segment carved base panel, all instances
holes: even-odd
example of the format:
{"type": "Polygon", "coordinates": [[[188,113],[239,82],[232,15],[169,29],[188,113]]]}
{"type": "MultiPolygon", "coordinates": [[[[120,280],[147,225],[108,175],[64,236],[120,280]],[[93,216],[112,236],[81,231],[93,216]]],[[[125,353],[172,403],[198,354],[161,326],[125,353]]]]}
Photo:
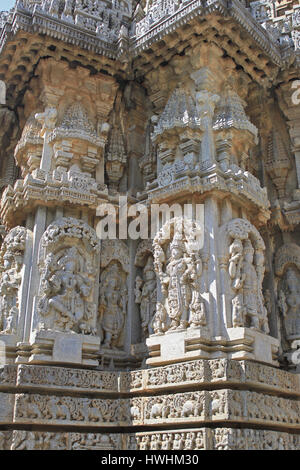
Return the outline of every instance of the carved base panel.
{"type": "Polygon", "coordinates": [[[14,413],[14,423],[31,425],[32,424],[55,426],[74,426],[97,427],[112,427],[116,428],[128,426],[131,422],[130,414],[129,401],[125,399],[110,399],[94,398],[96,399],[77,397],[41,395],[35,394],[30,395],[26,394],[17,394],[16,397],[14,413]]]}
{"type": "MultiPolygon", "coordinates": [[[[13,423],[30,425],[67,426],[106,427],[121,428],[131,426],[160,426],[164,425],[181,426],[188,426],[192,423],[202,425],[216,423],[222,424],[226,422],[244,425],[259,425],[263,427],[268,426],[293,430],[300,430],[300,401],[249,391],[223,389],[216,391],[197,391],[146,397],[124,398],[88,398],[32,394],[21,393],[16,395],[13,423]]],[[[5,404],[9,397],[3,399],[5,404]]],[[[6,413],[3,419],[7,419],[6,413]]]]}
{"type": "Polygon", "coordinates": [[[16,430],[11,435],[4,430],[0,436],[0,448],[23,449],[85,449],[112,450],[139,449],[143,450],[254,449],[293,449],[299,447],[300,416],[299,385],[299,375],[272,367],[247,361],[218,359],[209,361],[201,360],[128,372],[106,371],[24,364],[3,366],[0,370],[0,426],[22,427],[24,431],[16,430]],[[43,432],[36,430],[43,425],[43,432]],[[75,426],[79,431],[74,433],[75,426]]]}
{"type": "Polygon", "coordinates": [[[12,364],[15,362],[16,356],[16,350],[17,338],[15,335],[5,334],[0,334],[0,367],[2,363],[3,364],[12,364]]]}
{"type": "Polygon", "coordinates": [[[178,331],[170,332],[164,335],[154,335],[147,339],[147,344],[150,356],[147,360],[147,364],[151,366],[156,366],[198,359],[213,359],[222,357],[231,359],[242,360],[251,360],[276,366],[278,362],[276,359],[279,347],[279,341],[272,337],[248,328],[228,328],[227,338],[216,338],[213,341],[209,339],[209,335],[204,333],[202,329],[188,329],[184,331],[178,331]]]}
{"type": "Polygon", "coordinates": [[[80,433],[58,432],[48,432],[20,430],[10,431],[0,431],[0,450],[130,450],[158,450],[165,451],[172,450],[176,451],[187,450],[298,450],[300,446],[300,435],[296,434],[270,430],[243,429],[226,428],[199,428],[168,430],[161,430],[139,433],[124,434],[104,433],[80,433]]]}
{"type": "Polygon", "coordinates": [[[101,433],[79,433],[57,432],[23,431],[13,431],[10,435],[6,437],[6,445],[5,449],[10,450],[100,450],[121,450],[126,448],[128,438],[126,435],[101,433]]]}
{"type": "MultiPolygon", "coordinates": [[[[28,359],[28,362],[34,364],[50,363],[57,364],[66,364],[92,366],[97,366],[99,363],[100,338],[92,336],[42,330],[32,334],[30,342],[30,351],[28,359]]],[[[25,362],[21,358],[18,362],[25,362]]]]}
{"type": "Polygon", "coordinates": [[[179,429],[175,431],[165,431],[142,433],[138,433],[134,435],[130,435],[128,441],[129,449],[148,450],[249,450],[298,450],[300,445],[300,435],[267,430],[243,429],[221,428],[193,428],[191,429],[179,429]]]}
{"type": "Polygon", "coordinates": [[[6,365],[0,369],[0,391],[13,391],[20,394],[24,390],[33,393],[58,393],[93,395],[102,396],[107,394],[116,396],[121,393],[130,396],[139,396],[160,393],[164,394],[190,390],[209,390],[219,388],[251,390],[268,394],[275,394],[288,397],[300,398],[300,375],[269,366],[248,361],[242,361],[221,359],[213,360],[199,360],[127,372],[120,371],[96,370],[62,367],[51,367],[43,365],[30,365],[26,364],[14,365],[6,365]]]}
{"type": "Polygon", "coordinates": [[[119,369],[121,370],[125,370],[137,368],[141,363],[141,358],[134,355],[126,352],[119,349],[114,350],[105,348],[101,345],[99,353],[99,360],[100,368],[115,370],[119,369]]]}
{"type": "Polygon", "coordinates": [[[276,366],[279,365],[277,358],[279,347],[279,340],[268,335],[263,334],[255,330],[247,328],[229,328],[227,331],[230,343],[234,349],[238,349],[242,345],[245,349],[245,351],[235,351],[230,354],[231,359],[252,359],[257,362],[269,364],[276,366]],[[247,350],[250,345],[250,349],[248,352],[247,350]]]}
{"type": "Polygon", "coordinates": [[[13,420],[14,405],[15,397],[13,394],[7,393],[2,393],[1,391],[0,396],[0,426],[2,425],[11,424],[13,420]]]}

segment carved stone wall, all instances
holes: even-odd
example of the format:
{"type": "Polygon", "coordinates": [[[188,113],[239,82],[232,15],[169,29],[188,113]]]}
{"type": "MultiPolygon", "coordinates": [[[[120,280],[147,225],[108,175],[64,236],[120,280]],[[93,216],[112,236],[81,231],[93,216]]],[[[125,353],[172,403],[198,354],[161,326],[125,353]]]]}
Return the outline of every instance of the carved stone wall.
{"type": "Polygon", "coordinates": [[[300,1],[148,0],[89,1],[85,0],[17,0],[12,10],[0,14],[0,449],[196,450],[201,449],[299,449],[300,276],[300,1]]]}

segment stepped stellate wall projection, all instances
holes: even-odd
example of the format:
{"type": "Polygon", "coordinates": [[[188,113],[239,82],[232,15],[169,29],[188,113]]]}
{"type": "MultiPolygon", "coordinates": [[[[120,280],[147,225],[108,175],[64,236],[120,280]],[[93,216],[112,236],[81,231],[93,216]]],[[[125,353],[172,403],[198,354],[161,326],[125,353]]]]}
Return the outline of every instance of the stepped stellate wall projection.
{"type": "Polygon", "coordinates": [[[300,409],[300,239],[300,8],[299,1],[178,0],[18,0],[12,10],[0,13],[0,217],[0,449],[210,450],[215,449],[299,449],[300,409]]]}

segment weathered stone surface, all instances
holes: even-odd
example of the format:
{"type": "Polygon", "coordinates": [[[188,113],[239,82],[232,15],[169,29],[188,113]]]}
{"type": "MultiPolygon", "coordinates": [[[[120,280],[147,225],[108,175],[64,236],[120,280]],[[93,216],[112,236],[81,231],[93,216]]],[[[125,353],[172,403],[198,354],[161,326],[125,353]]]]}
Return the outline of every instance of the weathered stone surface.
{"type": "Polygon", "coordinates": [[[179,429],[175,431],[160,431],[149,433],[138,433],[129,437],[129,448],[133,450],[175,450],[173,451],[190,450],[297,450],[299,447],[299,436],[296,434],[291,434],[274,431],[267,431],[248,429],[212,428],[201,428],[199,429],[179,429]]]}
{"type": "Polygon", "coordinates": [[[118,435],[112,434],[53,432],[25,431],[1,432],[1,450],[102,450],[160,450],[164,451],[171,450],[178,451],[187,450],[299,450],[299,435],[277,431],[245,429],[219,428],[197,428],[195,429],[179,429],[175,431],[160,431],[118,435]]]}
{"type": "Polygon", "coordinates": [[[300,347],[300,10],[299,1],[143,0],[92,2],[85,0],[19,0],[10,12],[0,12],[0,371],[0,449],[142,449],[146,450],[239,449],[293,449],[299,447],[300,347]]]}
{"type": "Polygon", "coordinates": [[[228,421],[238,423],[266,426],[285,427],[289,429],[299,429],[300,424],[299,411],[299,401],[249,391],[229,390],[220,390],[212,392],[204,391],[177,393],[155,397],[142,397],[127,399],[96,399],[39,395],[17,394],[14,415],[14,423],[61,425],[101,426],[113,427],[157,425],[169,424],[184,425],[191,423],[211,423],[228,421]]]}
{"type": "Polygon", "coordinates": [[[0,386],[2,390],[15,389],[31,389],[44,391],[48,390],[72,393],[87,393],[103,395],[112,393],[116,395],[119,393],[131,395],[141,395],[156,391],[166,392],[170,390],[183,389],[187,390],[192,388],[205,389],[215,387],[248,389],[260,392],[273,393],[283,396],[296,398],[300,396],[299,375],[272,367],[248,361],[240,361],[221,359],[214,360],[201,360],[127,372],[89,370],[63,367],[51,367],[35,365],[3,366],[0,370],[0,386]]]}
{"type": "Polygon", "coordinates": [[[71,433],[28,431],[13,431],[11,438],[10,450],[99,450],[121,450],[123,447],[123,436],[116,434],[75,433],[71,433]]]}
{"type": "Polygon", "coordinates": [[[15,398],[13,394],[5,393],[0,392],[0,421],[1,425],[6,424],[8,424],[12,422],[14,403],[15,398]]]}
{"type": "Polygon", "coordinates": [[[0,389],[4,389],[9,387],[13,387],[16,385],[17,377],[17,367],[12,365],[11,366],[7,365],[0,367],[0,389]]]}
{"type": "Polygon", "coordinates": [[[44,366],[37,366],[19,365],[16,385],[21,388],[26,387],[37,389],[64,391],[71,391],[75,393],[81,392],[100,393],[116,393],[119,391],[118,386],[118,378],[119,374],[115,372],[104,372],[92,370],[72,369],[57,367],[48,368],[44,366]]]}

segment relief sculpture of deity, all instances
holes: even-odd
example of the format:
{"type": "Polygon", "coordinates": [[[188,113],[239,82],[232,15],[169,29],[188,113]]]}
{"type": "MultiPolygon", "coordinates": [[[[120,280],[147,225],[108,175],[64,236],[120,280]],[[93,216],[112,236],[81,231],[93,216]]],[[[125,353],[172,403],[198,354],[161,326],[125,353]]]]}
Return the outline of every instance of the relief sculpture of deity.
{"type": "MultiPolygon", "coordinates": [[[[186,329],[188,327],[198,327],[206,325],[205,305],[201,295],[201,286],[202,264],[201,258],[199,252],[188,238],[182,234],[179,227],[183,220],[173,220],[174,230],[173,239],[168,242],[164,237],[164,227],[154,240],[155,252],[155,268],[161,284],[161,288],[163,299],[162,305],[166,309],[169,319],[169,324],[167,328],[170,331],[186,329]]],[[[156,312],[162,314],[163,308],[162,307],[156,312]]]]}
{"type": "Polygon", "coordinates": [[[153,261],[153,257],[150,255],[147,260],[146,264],[143,270],[143,278],[137,275],[136,282],[135,294],[136,298],[136,303],[140,305],[141,326],[143,339],[147,338],[151,334],[153,334],[153,321],[156,309],[157,294],[156,279],[156,275],[154,269],[153,261]]]}
{"type": "Polygon", "coordinates": [[[65,332],[71,332],[89,334],[96,334],[96,306],[88,300],[92,290],[93,280],[90,276],[90,268],[76,247],[69,247],[55,255],[50,252],[45,261],[45,268],[42,277],[41,282],[43,294],[39,301],[38,309],[43,321],[40,327],[43,329],[52,329],[65,332]]]}
{"type": "Polygon", "coordinates": [[[123,336],[127,307],[127,290],[123,274],[122,269],[117,262],[111,262],[107,268],[102,272],[100,282],[100,300],[99,304],[100,325],[102,332],[102,346],[109,349],[117,349],[122,348],[124,339],[123,336]]]}
{"type": "Polygon", "coordinates": [[[279,293],[279,297],[278,301],[279,305],[284,317],[284,322],[286,333],[288,338],[293,337],[300,337],[300,276],[298,270],[294,267],[289,267],[286,272],[282,288],[279,293]]]}
{"type": "Polygon", "coordinates": [[[246,326],[263,332],[268,334],[269,330],[266,307],[265,309],[262,292],[262,285],[264,270],[263,266],[264,258],[258,249],[256,254],[250,239],[246,239],[243,243],[241,239],[235,238],[229,248],[230,257],[228,270],[230,278],[232,279],[232,288],[235,294],[232,300],[232,321],[234,327],[241,327],[246,326]]]}

